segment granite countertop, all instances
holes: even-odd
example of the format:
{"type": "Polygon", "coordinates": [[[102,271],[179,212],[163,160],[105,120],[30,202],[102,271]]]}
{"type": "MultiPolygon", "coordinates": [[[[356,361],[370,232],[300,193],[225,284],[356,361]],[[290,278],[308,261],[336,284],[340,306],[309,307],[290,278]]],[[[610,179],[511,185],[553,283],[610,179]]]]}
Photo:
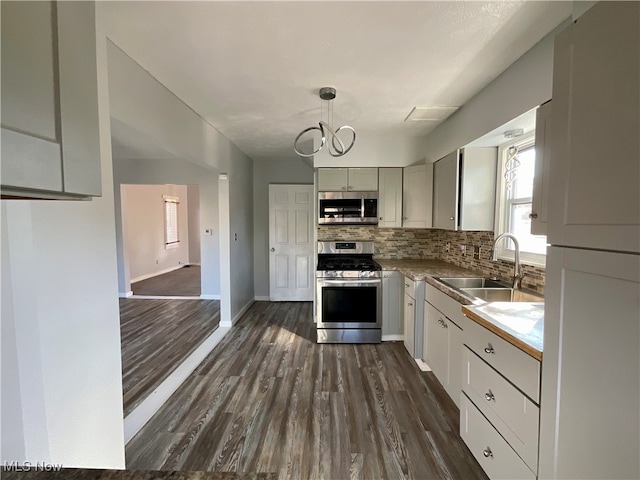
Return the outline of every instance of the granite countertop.
{"type": "Polygon", "coordinates": [[[474,271],[439,260],[419,259],[374,259],[385,270],[398,271],[415,281],[424,281],[451,297],[463,305],[462,311],[467,317],[475,321],[535,358],[542,360],[544,311],[544,302],[486,302],[463,295],[460,291],[438,281],[437,277],[487,277],[482,272],[474,271]]]}
{"type": "Polygon", "coordinates": [[[512,302],[493,302],[482,305],[470,306],[463,306],[462,310],[465,315],[538,360],[542,361],[544,320],[544,303],[512,302]]]}

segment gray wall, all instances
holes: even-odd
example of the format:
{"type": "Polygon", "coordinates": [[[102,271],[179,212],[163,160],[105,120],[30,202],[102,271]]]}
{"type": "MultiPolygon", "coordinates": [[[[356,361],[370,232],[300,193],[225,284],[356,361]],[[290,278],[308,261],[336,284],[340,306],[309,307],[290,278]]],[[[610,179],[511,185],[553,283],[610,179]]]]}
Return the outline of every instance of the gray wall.
{"type": "MultiPolygon", "coordinates": [[[[228,174],[229,192],[228,206],[217,202],[218,208],[229,208],[229,242],[218,242],[218,250],[221,245],[228,246],[228,251],[221,252],[222,260],[229,263],[228,268],[220,268],[225,274],[219,278],[220,291],[223,302],[221,306],[221,324],[234,320],[254,298],[253,281],[253,171],[252,160],[212,126],[204,120],[113,43],[109,43],[108,49],[109,69],[109,88],[112,119],[138,131],[148,140],[161,149],[179,159],[204,167],[215,175],[222,173],[228,174]],[[225,295],[229,296],[229,306],[224,305],[225,295]]],[[[207,261],[203,252],[214,251],[203,243],[213,241],[213,237],[201,237],[203,244],[201,261],[204,269],[207,261]]],[[[203,217],[201,228],[210,228],[203,217]]],[[[210,226],[217,231],[218,221],[210,226]]],[[[205,205],[201,191],[201,209],[205,205]]],[[[204,279],[203,287],[210,279],[204,279]]],[[[153,169],[153,162],[147,166],[153,169]]]]}
{"type": "MultiPolygon", "coordinates": [[[[187,200],[188,204],[188,227],[189,249],[189,264],[200,264],[201,260],[201,256],[200,252],[201,246],[201,242],[200,237],[201,233],[200,224],[200,200],[199,185],[188,185],[187,188],[188,192],[188,196],[187,200]]],[[[204,234],[203,229],[201,234],[204,234]]]]}
{"type": "Polygon", "coordinates": [[[129,263],[124,256],[121,210],[121,199],[120,184],[138,184],[157,185],[171,183],[185,185],[199,185],[200,220],[202,227],[200,236],[205,228],[212,228],[215,234],[211,236],[201,236],[201,283],[202,295],[216,297],[220,296],[219,251],[218,220],[218,198],[217,173],[215,169],[208,169],[187,161],[173,160],[133,160],[113,159],[113,166],[114,189],[116,222],[115,223],[118,260],[118,286],[120,295],[130,290],[130,282],[129,263]]]}
{"type": "Polygon", "coordinates": [[[254,254],[254,287],[256,297],[269,297],[269,247],[268,243],[269,235],[269,203],[268,188],[269,184],[314,184],[314,174],[313,169],[301,160],[272,160],[270,161],[254,161],[253,165],[254,227],[254,238],[253,242],[254,254]]]}

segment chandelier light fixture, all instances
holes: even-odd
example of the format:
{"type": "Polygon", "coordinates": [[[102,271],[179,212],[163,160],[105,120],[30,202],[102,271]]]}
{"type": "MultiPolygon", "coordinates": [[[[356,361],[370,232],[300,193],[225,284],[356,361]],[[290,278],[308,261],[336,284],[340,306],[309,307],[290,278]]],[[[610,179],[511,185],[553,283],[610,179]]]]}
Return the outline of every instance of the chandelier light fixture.
{"type": "Polygon", "coordinates": [[[294,150],[299,156],[306,157],[311,157],[316,154],[326,145],[331,156],[336,157],[341,157],[350,151],[355,143],[356,135],[355,130],[350,126],[344,125],[334,130],[332,126],[333,120],[333,108],[331,102],[336,96],[336,89],[332,87],[324,87],[319,90],[319,96],[321,100],[321,118],[317,126],[311,126],[301,131],[294,140],[294,150]],[[321,134],[320,145],[312,153],[303,153],[299,146],[300,139],[304,134],[317,129],[321,134]],[[351,131],[352,135],[350,144],[346,147],[342,140],[338,137],[338,133],[346,130],[351,131]],[[323,118],[323,103],[327,104],[327,121],[325,122],[323,118]],[[328,137],[330,137],[330,141],[327,141],[328,137]]]}
{"type": "MultiPolygon", "coordinates": [[[[513,144],[507,151],[507,158],[505,162],[505,167],[504,176],[507,189],[511,189],[513,183],[517,176],[517,171],[521,164],[518,155],[519,151],[518,147],[513,144]]],[[[514,139],[524,134],[524,129],[519,128],[504,132],[505,138],[514,139]]]]}

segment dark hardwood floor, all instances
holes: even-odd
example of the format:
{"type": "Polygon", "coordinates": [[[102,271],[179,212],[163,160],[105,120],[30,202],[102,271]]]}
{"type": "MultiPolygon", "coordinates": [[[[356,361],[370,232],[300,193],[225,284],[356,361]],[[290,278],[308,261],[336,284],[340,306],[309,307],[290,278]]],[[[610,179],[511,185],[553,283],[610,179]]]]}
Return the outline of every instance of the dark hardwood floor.
{"type": "Polygon", "coordinates": [[[219,326],[220,302],[216,300],[135,299],[131,298],[120,298],[120,305],[123,391],[124,414],[127,415],[159,385],[190,354],[219,326]]]}
{"type": "Polygon", "coordinates": [[[134,295],[157,296],[201,296],[201,267],[196,265],[191,265],[163,274],[159,275],[130,284],[134,295]]]}
{"type": "Polygon", "coordinates": [[[150,421],[126,446],[127,469],[214,471],[244,473],[271,473],[283,478],[325,478],[329,479],[358,478],[472,479],[487,478],[458,435],[458,410],[431,373],[421,372],[400,342],[372,345],[316,345],[311,303],[279,303],[257,302],[150,421]]]}

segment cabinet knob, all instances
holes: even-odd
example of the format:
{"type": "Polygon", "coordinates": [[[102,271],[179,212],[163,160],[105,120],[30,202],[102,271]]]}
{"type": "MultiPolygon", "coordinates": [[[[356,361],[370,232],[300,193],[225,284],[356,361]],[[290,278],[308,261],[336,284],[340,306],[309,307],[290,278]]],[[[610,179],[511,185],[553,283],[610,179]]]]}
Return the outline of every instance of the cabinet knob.
{"type": "Polygon", "coordinates": [[[379,217],[379,220],[383,220],[383,217],[379,217]]]}
{"type": "Polygon", "coordinates": [[[528,215],[530,217],[528,218],[534,219],[538,218],[538,214],[534,212],[533,212],[528,215]]]}
{"type": "Polygon", "coordinates": [[[485,353],[489,354],[493,354],[495,353],[494,349],[491,344],[487,344],[489,345],[484,349],[485,353]]]}
{"type": "Polygon", "coordinates": [[[270,250],[271,252],[275,252],[275,248],[272,247],[270,250]]]}
{"type": "Polygon", "coordinates": [[[490,448],[490,447],[487,446],[483,451],[483,454],[485,458],[493,457],[493,454],[490,448]]]}
{"type": "Polygon", "coordinates": [[[344,186],[341,187],[342,190],[346,190],[346,187],[344,186]]]}
{"type": "Polygon", "coordinates": [[[448,218],[450,219],[448,220],[453,221],[454,219],[454,217],[452,216],[448,218]]]}
{"type": "Polygon", "coordinates": [[[383,274],[383,278],[389,278],[390,275],[389,274],[385,274],[384,276],[383,274]]]}
{"type": "Polygon", "coordinates": [[[485,399],[488,401],[494,401],[495,399],[495,397],[493,393],[492,393],[490,389],[486,394],[485,392],[485,399]]]}
{"type": "Polygon", "coordinates": [[[413,306],[413,303],[409,302],[408,305],[409,306],[413,306]]]}
{"type": "Polygon", "coordinates": [[[403,220],[408,220],[408,217],[402,217],[403,220]]]}
{"type": "Polygon", "coordinates": [[[351,190],[353,189],[353,185],[352,187],[351,185],[347,187],[350,191],[351,190]]]}
{"type": "Polygon", "coordinates": [[[407,283],[405,283],[405,286],[408,288],[410,285],[407,283]]]}

